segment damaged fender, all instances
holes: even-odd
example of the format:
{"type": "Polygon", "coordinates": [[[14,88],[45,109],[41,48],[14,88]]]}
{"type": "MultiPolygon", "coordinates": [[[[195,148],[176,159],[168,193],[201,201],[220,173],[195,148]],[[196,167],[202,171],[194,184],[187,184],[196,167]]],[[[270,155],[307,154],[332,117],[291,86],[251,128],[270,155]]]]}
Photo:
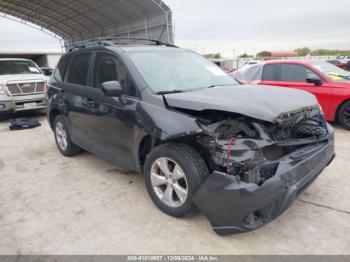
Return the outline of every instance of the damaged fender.
{"type": "Polygon", "coordinates": [[[196,121],[196,119],[180,113],[168,110],[167,108],[161,108],[148,103],[139,103],[136,110],[136,117],[137,123],[141,125],[145,130],[149,134],[156,138],[160,139],[161,141],[165,141],[181,137],[188,136],[204,132],[199,126],[196,121]]]}

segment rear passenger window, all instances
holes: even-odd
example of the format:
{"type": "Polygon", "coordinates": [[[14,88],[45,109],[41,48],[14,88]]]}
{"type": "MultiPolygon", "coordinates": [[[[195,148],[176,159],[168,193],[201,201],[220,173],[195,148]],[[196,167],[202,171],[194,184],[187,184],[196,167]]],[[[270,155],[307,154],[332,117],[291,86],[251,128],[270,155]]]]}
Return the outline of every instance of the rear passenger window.
{"type": "Polygon", "coordinates": [[[117,60],[117,58],[109,54],[101,54],[101,53],[97,55],[95,64],[94,85],[96,88],[100,88],[101,84],[105,82],[112,81],[118,81],[122,87],[124,91],[125,95],[132,96],[136,96],[136,90],[130,77],[123,65],[117,60]]]}
{"type": "Polygon", "coordinates": [[[56,81],[63,82],[63,80],[65,76],[65,72],[68,64],[69,58],[67,55],[65,56],[63,56],[59,62],[59,63],[55,70],[53,77],[54,77],[56,81]]]}
{"type": "Polygon", "coordinates": [[[262,80],[269,81],[275,81],[277,80],[276,75],[277,69],[277,65],[267,64],[269,65],[265,65],[263,71],[262,76],[262,80]]]}
{"type": "Polygon", "coordinates": [[[91,61],[92,54],[78,54],[73,57],[70,65],[68,74],[67,78],[67,82],[70,83],[84,86],[88,85],[89,72],[91,61]]]}

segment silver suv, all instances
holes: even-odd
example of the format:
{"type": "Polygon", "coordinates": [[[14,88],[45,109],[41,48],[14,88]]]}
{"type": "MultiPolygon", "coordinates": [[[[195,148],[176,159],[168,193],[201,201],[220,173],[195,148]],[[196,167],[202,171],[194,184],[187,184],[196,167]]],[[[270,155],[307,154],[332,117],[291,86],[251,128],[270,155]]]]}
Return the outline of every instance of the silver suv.
{"type": "Polygon", "coordinates": [[[0,113],[7,113],[31,110],[45,109],[47,105],[47,101],[46,97],[45,88],[48,78],[44,75],[40,69],[33,61],[24,59],[0,59],[0,113]]]}

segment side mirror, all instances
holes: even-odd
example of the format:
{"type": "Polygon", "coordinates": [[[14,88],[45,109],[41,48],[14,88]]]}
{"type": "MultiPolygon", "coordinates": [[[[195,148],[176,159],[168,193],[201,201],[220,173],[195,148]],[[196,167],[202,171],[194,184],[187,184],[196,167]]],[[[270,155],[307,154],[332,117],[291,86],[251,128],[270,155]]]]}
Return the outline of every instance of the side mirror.
{"type": "Polygon", "coordinates": [[[307,83],[316,84],[314,85],[319,86],[323,84],[323,82],[320,78],[312,77],[311,78],[307,78],[306,81],[307,83]]]}
{"type": "Polygon", "coordinates": [[[102,83],[102,87],[101,89],[105,96],[112,97],[119,97],[123,95],[124,93],[122,88],[119,82],[117,81],[108,81],[110,82],[106,82],[102,83]]]}

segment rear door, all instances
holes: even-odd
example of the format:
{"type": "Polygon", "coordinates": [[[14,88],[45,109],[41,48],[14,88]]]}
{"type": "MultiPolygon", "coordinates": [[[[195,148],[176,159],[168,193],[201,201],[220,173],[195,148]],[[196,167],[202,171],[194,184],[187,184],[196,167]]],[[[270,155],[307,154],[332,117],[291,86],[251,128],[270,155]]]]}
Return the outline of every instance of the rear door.
{"type": "Polygon", "coordinates": [[[301,64],[285,63],[279,64],[269,64],[265,65],[263,71],[261,84],[266,85],[285,87],[303,90],[311,93],[315,95],[323,109],[328,113],[327,110],[329,109],[331,101],[330,96],[331,92],[331,88],[327,82],[319,75],[314,71],[310,68],[306,66],[301,64]],[[323,81],[323,85],[317,85],[307,82],[307,78],[318,78],[323,81]]]}
{"type": "Polygon", "coordinates": [[[91,82],[90,75],[91,75],[93,52],[79,52],[72,55],[70,61],[69,67],[65,77],[64,90],[64,98],[67,114],[69,129],[73,142],[85,148],[89,147],[90,141],[88,136],[89,128],[89,123],[86,115],[89,114],[91,100],[89,98],[89,94],[91,91],[91,82]]]}

